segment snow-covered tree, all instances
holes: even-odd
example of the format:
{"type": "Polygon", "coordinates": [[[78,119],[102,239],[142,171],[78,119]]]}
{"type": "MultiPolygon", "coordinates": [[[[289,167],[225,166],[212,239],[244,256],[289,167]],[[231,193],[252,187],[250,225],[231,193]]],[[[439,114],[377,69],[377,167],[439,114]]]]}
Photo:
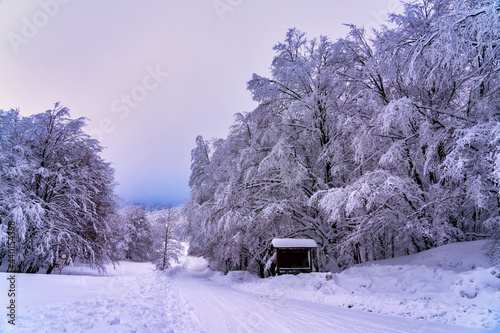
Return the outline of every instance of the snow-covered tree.
{"type": "MultiPolygon", "coordinates": [[[[498,229],[498,184],[494,180],[495,157],[498,146],[494,133],[498,123],[498,67],[500,56],[498,44],[500,34],[498,4],[492,1],[424,1],[405,5],[404,13],[390,17],[396,26],[379,32],[374,42],[375,50],[370,66],[380,75],[380,87],[384,87],[383,94],[372,87],[360,92],[361,97],[370,102],[355,139],[356,155],[364,170],[364,175],[350,187],[330,190],[320,202],[327,219],[343,224],[341,216],[349,220],[348,233],[339,233],[337,256],[351,262],[392,256],[392,248],[409,253],[453,241],[468,240],[495,235],[498,229]],[[393,190],[387,187],[382,193],[373,190],[373,185],[381,182],[380,175],[383,170],[386,179],[398,180],[395,184],[407,184],[402,195],[393,195],[393,190]],[[372,206],[375,196],[391,198],[381,206],[372,206]],[[392,231],[383,233],[384,242],[379,242],[372,237],[388,228],[392,231]],[[388,214],[394,218],[385,217],[381,226],[379,214],[388,214]],[[346,244],[359,250],[346,251],[346,244]],[[363,207],[358,213],[348,207],[363,207]],[[407,237],[393,237],[394,231],[407,237]],[[396,216],[405,223],[393,222],[396,216]],[[385,249],[378,249],[380,243],[385,249]]],[[[364,81],[369,83],[371,75],[363,74],[364,81]]]]}
{"type": "Polygon", "coordinates": [[[186,207],[187,225],[191,241],[190,252],[207,257],[213,266],[222,269],[227,257],[232,257],[237,267],[262,273],[270,255],[270,241],[274,236],[314,238],[320,246],[320,265],[336,260],[343,265],[412,253],[450,242],[499,236],[499,183],[500,47],[500,10],[497,0],[425,0],[404,4],[403,12],[389,16],[391,25],[376,32],[373,41],[366,41],[364,30],[351,25],[347,36],[333,43],[325,37],[310,39],[296,29],[289,30],[284,41],[275,46],[276,55],[272,63],[270,79],[254,74],[247,87],[259,105],[254,111],[243,115],[239,114],[227,138],[207,142],[199,137],[192,156],[191,200],[186,207]]]}
{"type": "MultiPolygon", "coordinates": [[[[99,156],[102,149],[98,142],[84,133],[85,119],[69,119],[69,110],[56,104],[54,109],[28,117],[20,117],[16,110],[0,114],[2,155],[0,202],[3,232],[9,223],[15,226],[16,248],[15,263],[9,267],[9,271],[35,273],[42,267],[46,267],[49,274],[53,268],[61,252],[69,253],[71,259],[78,259],[100,269],[103,263],[109,259],[108,245],[109,239],[108,217],[115,211],[114,180],[114,170],[99,156]]],[[[7,246],[3,237],[3,246],[7,246]]]]}
{"type": "Polygon", "coordinates": [[[148,218],[151,222],[152,226],[153,242],[153,249],[152,260],[160,271],[171,267],[171,261],[178,262],[184,248],[175,235],[177,227],[184,222],[181,213],[181,207],[168,207],[158,211],[154,211],[148,214],[148,218]]]}
{"type": "Polygon", "coordinates": [[[124,253],[125,259],[128,259],[138,261],[147,261],[151,260],[153,248],[153,237],[151,223],[147,216],[147,212],[143,206],[137,205],[126,207],[119,211],[119,217],[122,228],[123,245],[122,245],[124,253]]]}

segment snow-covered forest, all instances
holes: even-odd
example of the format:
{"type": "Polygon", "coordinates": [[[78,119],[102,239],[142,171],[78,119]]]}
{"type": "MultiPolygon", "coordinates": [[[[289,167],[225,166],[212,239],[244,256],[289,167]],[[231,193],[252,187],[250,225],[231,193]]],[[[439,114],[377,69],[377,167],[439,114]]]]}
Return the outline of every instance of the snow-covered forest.
{"type": "Polygon", "coordinates": [[[127,259],[135,261],[153,261],[159,269],[169,268],[172,260],[176,260],[182,249],[180,243],[173,238],[175,227],[183,220],[178,207],[148,212],[143,206],[130,206],[119,208],[119,199],[114,193],[114,169],[100,157],[102,149],[98,141],[87,135],[84,130],[86,118],[71,119],[68,108],[56,104],[54,109],[27,117],[21,117],[18,110],[0,111],[0,262],[8,262],[8,272],[35,273],[44,268],[48,274],[55,268],[62,252],[68,255],[66,265],[76,261],[87,264],[101,271],[106,263],[127,259]]]}
{"type": "Polygon", "coordinates": [[[496,0],[425,0],[405,4],[403,13],[391,15],[388,24],[368,39],[365,31],[353,25],[345,38],[334,41],[325,36],[310,38],[297,29],[289,29],[283,42],[276,44],[269,78],[254,74],[248,84],[248,89],[259,106],[251,112],[238,114],[227,138],[208,141],[199,136],[192,151],[191,196],[185,210],[191,254],[206,257],[214,268],[224,269],[226,258],[231,257],[235,268],[266,275],[272,256],[270,242],[273,237],[312,238],[318,243],[320,264],[322,269],[411,254],[448,243],[499,237],[500,128],[500,8],[496,0]]]}
{"type": "Polygon", "coordinates": [[[118,210],[112,221],[115,226],[116,233],[111,241],[113,248],[113,260],[150,261],[154,263],[157,269],[163,270],[170,267],[172,261],[176,263],[183,249],[181,244],[174,235],[174,232],[183,221],[180,207],[170,207],[160,210],[156,210],[148,212],[143,206],[136,205],[132,206],[128,206],[118,210]]]}
{"type": "Polygon", "coordinates": [[[272,237],[311,238],[319,245],[318,257],[321,271],[343,268],[359,263],[411,254],[453,242],[500,238],[500,47],[500,8],[495,0],[425,0],[406,4],[402,13],[392,14],[386,26],[368,36],[364,30],[352,25],[347,37],[334,41],[324,36],[312,38],[295,28],[288,31],[283,42],[276,44],[269,78],[254,74],[247,87],[259,105],[254,111],[237,115],[227,138],[208,141],[199,136],[193,149],[190,181],[191,197],[183,208],[172,208],[151,212],[140,206],[120,208],[115,191],[114,169],[101,157],[102,145],[85,132],[86,118],[71,119],[68,109],[58,104],[51,110],[30,116],[21,116],[18,110],[0,111],[0,261],[9,262],[8,272],[35,273],[43,268],[49,273],[57,266],[61,251],[69,254],[68,263],[79,260],[101,270],[106,262],[122,260],[153,261],[158,269],[166,269],[182,250],[176,236],[189,241],[191,255],[206,257],[214,269],[243,269],[264,276],[272,273],[272,237]],[[232,258],[231,268],[227,266],[226,258],[232,258]]]}

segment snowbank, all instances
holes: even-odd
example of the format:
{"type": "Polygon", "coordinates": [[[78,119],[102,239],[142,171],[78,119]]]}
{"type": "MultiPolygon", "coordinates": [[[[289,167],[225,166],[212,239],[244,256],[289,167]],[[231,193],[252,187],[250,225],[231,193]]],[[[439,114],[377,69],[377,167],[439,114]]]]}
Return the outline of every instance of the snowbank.
{"type": "MultiPolygon", "coordinates": [[[[115,265],[111,264],[104,265],[106,270],[103,274],[99,274],[99,272],[90,268],[86,265],[82,264],[77,264],[69,266],[64,267],[61,272],[62,275],[92,275],[96,276],[100,275],[105,276],[126,276],[146,274],[155,270],[155,265],[150,262],[119,261],[115,265]]],[[[55,269],[52,274],[58,274],[58,270],[55,269]]]]}
{"type": "MultiPolygon", "coordinates": [[[[100,273],[97,269],[92,269],[86,264],[78,262],[67,265],[64,266],[60,273],[58,268],[55,268],[50,275],[67,275],[90,276],[115,276],[138,275],[147,273],[155,270],[155,265],[150,262],[137,262],[125,260],[114,263],[116,264],[109,263],[104,265],[105,271],[100,273]]],[[[0,267],[0,272],[6,272],[8,267],[8,263],[5,259],[0,267]]],[[[37,275],[41,274],[45,276],[46,268],[43,268],[38,271],[37,275]]]]}

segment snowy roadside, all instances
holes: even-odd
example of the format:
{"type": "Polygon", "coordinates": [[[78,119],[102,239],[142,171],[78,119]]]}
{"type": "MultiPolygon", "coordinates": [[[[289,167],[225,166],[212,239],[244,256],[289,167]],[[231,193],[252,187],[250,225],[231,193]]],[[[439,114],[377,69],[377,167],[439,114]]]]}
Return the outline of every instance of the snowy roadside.
{"type": "Polygon", "coordinates": [[[485,241],[472,242],[451,244],[414,255],[358,265],[340,273],[334,274],[318,273],[280,276],[262,280],[243,272],[230,272],[227,276],[215,275],[211,278],[223,283],[230,283],[234,287],[247,291],[265,294],[277,298],[288,298],[333,305],[376,313],[391,315],[474,328],[500,329],[500,267],[492,267],[484,253],[485,241]]]}
{"type": "MultiPolygon", "coordinates": [[[[123,262],[116,270],[108,269],[108,276],[95,276],[28,274],[17,274],[18,282],[18,309],[15,327],[8,324],[4,315],[0,323],[0,332],[151,332],[195,332],[200,331],[178,298],[178,293],[172,286],[172,279],[164,274],[152,271],[153,264],[123,262]]],[[[97,273],[78,267],[68,267],[67,274],[81,273],[95,275],[97,273]]],[[[2,277],[0,284],[1,291],[6,288],[2,277]]]]}

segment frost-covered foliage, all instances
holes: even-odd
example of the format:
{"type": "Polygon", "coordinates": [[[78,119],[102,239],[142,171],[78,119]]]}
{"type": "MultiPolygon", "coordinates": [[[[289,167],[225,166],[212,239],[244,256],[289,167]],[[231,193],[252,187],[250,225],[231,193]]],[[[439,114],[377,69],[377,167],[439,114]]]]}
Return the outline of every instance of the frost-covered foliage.
{"type": "Polygon", "coordinates": [[[163,270],[170,267],[172,261],[177,262],[182,252],[183,248],[181,244],[174,235],[177,229],[178,225],[182,223],[182,216],[178,207],[172,207],[148,212],[143,206],[136,205],[121,208],[114,217],[113,229],[114,231],[112,244],[114,259],[119,260],[127,259],[135,261],[152,261],[159,269],[163,270]]]}
{"type": "Polygon", "coordinates": [[[85,118],[70,119],[68,109],[56,104],[54,109],[28,117],[20,117],[18,110],[0,111],[0,181],[1,257],[5,260],[13,259],[5,256],[9,247],[15,244],[13,261],[9,261],[9,271],[34,273],[44,266],[49,273],[54,267],[61,252],[67,252],[72,260],[77,259],[98,268],[109,259],[110,251],[109,245],[110,229],[108,218],[115,210],[114,181],[114,170],[100,157],[101,147],[98,142],[84,133],[85,118]],[[9,225],[15,231],[9,234],[12,238],[8,238],[9,225]]]}
{"type": "Polygon", "coordinates": [[[177,238],[175,234],[179,225],[184,223],[180,207],[169,207],[162,210],[151,212],[148,217],[152,224],[153,242],[152,261],[160,271],[171,267],[171,261],[178,263],[184,249],[183,246],[177,238]]]}
{"type": "Polygon", "coordinates": [[[289,30],[284,41],[275,46],[276,55],[272,63],[270,79],[254,74],[247,87],[259,105],[253,112],[238,115],[227,138],[208,142],[198,137],[192,154],[191,199],[186,208],[191,253],[205,256],[215,268],[225,269],[227,257],[233,258],[232,268],[247,269],[264,274],[266,263],[271,257],[270,242],[273,237],[299,237],[315,239],[320,247],[320,266],[327,267],[331,261],[344,265],[414,253],[450,242],[499,237],[500,222],[499,201],[500,169],[500,6],[495,0],[425,0],[405,4],[403,13],[390,15],[390,25],[376,32],[372,42],[366,41],[364,31],[352,25],[346,37],[334,42],[325,37],[310,39],[296,29],[289,30]]]}
{"type": "Polygon", "coordinates": [[[151,223],[147,217],[147,213],[143,206],[131,206],[120,210],[119,213],[121,221],[123,235],[122,236],[123,247],[125,259],[128,259],[138,261],[150,261],[153,244],[153,234],[151,228],[151,223]]]}

